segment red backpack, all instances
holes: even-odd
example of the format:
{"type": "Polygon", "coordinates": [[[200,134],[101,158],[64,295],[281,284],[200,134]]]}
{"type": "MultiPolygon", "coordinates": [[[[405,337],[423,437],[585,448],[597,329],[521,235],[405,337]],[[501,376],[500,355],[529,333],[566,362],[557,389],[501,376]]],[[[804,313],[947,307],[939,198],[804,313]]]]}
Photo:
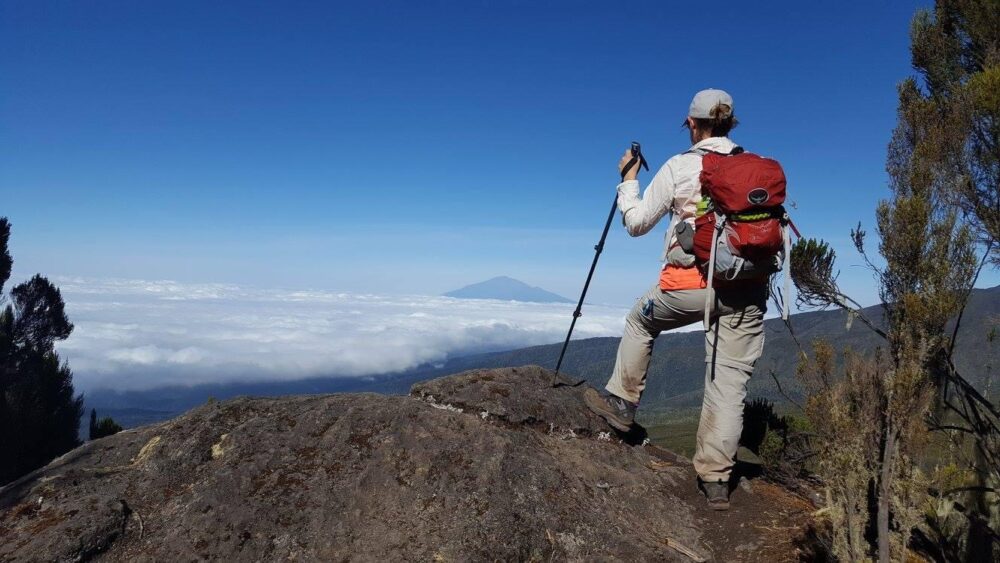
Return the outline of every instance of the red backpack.
{"type": "Polygon", "coordinates": [[[738,147],[729,155],[711,152],[703,155],[703,169],[700,176],[702,196],[711,199],[709,210],[697,219],[694,240],[694,253],[700,263],[707,265],[711,259],[714,231],[721,228],[717,236],[724,239],[735,255],[754,262],[770,259],[783,250],[783,225],[786,219],[783,205],[786,193],[786,178],[778,161],[744,151],[738,147]]]}
{"type": "MultiPolygon", "coordinates": [[[[698,263],[705,269],[710,289],[713,279],[725,280],[750,279],[764,280],[783,265],[787,284],[790,245],[787,227],[791,224],[783,205],[786,195],[786,177],[778,161],[744,151],[741,147],[736,147],[730,154],[710,152],[703,153],[703,167],[700,177],[702,198],[710,199],[707,211],[696,219],[693,250],[698,263]],[[783,253],[784,264],[777,263],[776,257],[783,253]]],[[[787,318],[787,302],[782,311],[783,318],[787,318]]],[[[708,305],[706,305],[706,328],[708,325],[708,305]]]]}

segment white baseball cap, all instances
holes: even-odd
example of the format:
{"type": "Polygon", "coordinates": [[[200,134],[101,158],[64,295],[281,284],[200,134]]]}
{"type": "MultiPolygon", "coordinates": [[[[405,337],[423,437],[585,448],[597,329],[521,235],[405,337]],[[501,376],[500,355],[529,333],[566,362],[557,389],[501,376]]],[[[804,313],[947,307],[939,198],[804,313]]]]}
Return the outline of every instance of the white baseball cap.
{"type": "Polygon", "coordinates": [[[711,117],[710,113],[717,105],[722,104],[729,106],[730,110],[734,111],[733,99],[727,92],[717,89],[705,89],[697,93],[694,97],[691,103],[688,114],[689,117],[700,119],[707,119],[711,117]]]}

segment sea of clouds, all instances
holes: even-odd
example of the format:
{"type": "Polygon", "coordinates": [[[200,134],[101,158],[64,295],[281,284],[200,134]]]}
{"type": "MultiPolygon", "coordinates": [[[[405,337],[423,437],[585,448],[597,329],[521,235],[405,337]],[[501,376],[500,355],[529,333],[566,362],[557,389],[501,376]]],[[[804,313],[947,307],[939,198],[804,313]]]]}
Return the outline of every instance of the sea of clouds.
{"type": "MultiPolygon", "coordinates": [[[[558,342],[564,338],[574,305],[487,300],[469,300],[435,296],[366,294],[253,288],[224,284],[194,284],[160,281],[63,278],[54,280],[61,288],[69,317],[76,327],[71,337],[58,346],[61,355],[70,362],[78,389],[102,387],[137,389],[166,385],[229,381],[295,379],[313,376],[366,376],[396,372],[461,355],[558,342]]],[[[620,336],[627,309],[587,304],[573,337],[620,336]]]]}

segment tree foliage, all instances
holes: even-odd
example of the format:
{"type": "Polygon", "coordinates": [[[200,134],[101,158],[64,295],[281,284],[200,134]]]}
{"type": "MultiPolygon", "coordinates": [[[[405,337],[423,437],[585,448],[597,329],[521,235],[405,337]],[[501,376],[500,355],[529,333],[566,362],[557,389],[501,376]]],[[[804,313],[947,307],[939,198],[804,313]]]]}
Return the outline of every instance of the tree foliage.
{"type": "MultiPolygon", "coordinates": [[[[939,0],[933,11],[918,11],[911,26],[912,56],[918,75],[900,83],[897,126],[888,145],[887,164],[891,196],[876,207],[878,251],[884,264],[877,266],[867,253],[866,234],[859,224],[850,234],[876,278],[885,318],[881,327],[861,318],[886,340],[883,348],[869,358],[847,354],[838,362],[836,352],[819,342],[799,372],[810,395],[806,411],[816,429],[820,472],[827,484],[830,517],[834,524],[834,551],[847,561],[877,557],[880,561],[903,560],[915,530],[922,538],[935,537],[926,510],[943,496],[936,474],[925,474],[921,466],[933,430],[962,433],[972,441],[973,459],[965,460],[971,482],[956,491],[978,490],[981,497],[964,513],[970,538],[961,550],[937,551],[976,557],[996,556],[997,522],[990,520],[998,501],[992,486],[1000,472],[998,409],[958,373],[952,360],[955,335],[975,279],[988,260],[998,265],[997,245],[1000,196],[997,183],[1000,125],[1000,2],[985,0],[939,0]]],[[[857,315],[859,306],[842,292],[836,282],[835,254],[823,241],[799,241],[792,253],[792,271],[802,304],[822,307],[837,306],[857,315]]]]}
{"type": "MultiPolygon", "coordinates": [[[[54,343],[68,337],[73,327],[66,316],[64,303],[58,289],[44,277],[37,275],[28,281],[14,286],[10,292],[9,302],[0,295],[0,368],[0,453],[0,484],[6,483],[40,466],[78,445],[79,420],[82,413],[82,397],[76,395],[72,383],[72,372],[54,350],[54,343]]],[[[9,279],[12,262],[7,246],[10,234],[10,222],[5,218],[0,218],[0,291],[9,279]]]]}
{"type": "Polygon", "coordinates": [[[811,429],[806,419],[789,415],[782,416],[775,412],[774,404],[764,398],[757,398],[744,404],[743,417],[743,427],[739,443],[758,456],[768,479],[781,483],[790,488],[796,488],[810,476],[806,464],[817,454],[810,443],[811,429]]]}
{"type": "Polygon", "coordinates": [[[98,419],[96,409],[92,409],[91,412],[89,428],[89,439],[94,440],[115,434],[124,429],[110,417],[106,417],[98,419]]]}
{"type": "MultiPolygon", "coordinates": [[[[1000,240],[1000,194],[996,188],[1000,179],[1000,3],[996,0],[939,0],[932,11],[919,11],[913,21],[911,31],[911,49],[913,64],[919,76],[905,81],[901,88],[901,107],[918,135],[935,138],[935,142],[922,145],[916,156],[929,165],[936,165],[936,170],[925,168],[924,173],[931,176],[950,174],[949,189],[938,194],[961,210],[965,219],[981,241],[990,242],[1000,240]]],[[[996,247],[991,245],[992,260],[1000,259],[996,247]]]]}

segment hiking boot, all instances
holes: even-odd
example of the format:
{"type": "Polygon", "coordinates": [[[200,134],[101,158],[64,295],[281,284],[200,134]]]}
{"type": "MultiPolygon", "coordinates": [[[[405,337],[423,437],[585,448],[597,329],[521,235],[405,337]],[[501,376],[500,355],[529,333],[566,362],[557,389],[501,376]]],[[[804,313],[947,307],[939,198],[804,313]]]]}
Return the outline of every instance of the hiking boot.
{"type": "Polygon", "coordinates": [[[701,486],[705,493],[708,505],[711,509],[721,511],[728,510],[730,507],[729,483],[721,480],[716,482],[701,482],[701,486]]]}
{"type": "Polygon", "coordinates": [[[634,422],[637,405],[611,394],[602,395],[592,388],[588,388],[584,394],[585,403],[590,410],[602,418],[612,427],[622,432],[628,432],[634,422]]]}

